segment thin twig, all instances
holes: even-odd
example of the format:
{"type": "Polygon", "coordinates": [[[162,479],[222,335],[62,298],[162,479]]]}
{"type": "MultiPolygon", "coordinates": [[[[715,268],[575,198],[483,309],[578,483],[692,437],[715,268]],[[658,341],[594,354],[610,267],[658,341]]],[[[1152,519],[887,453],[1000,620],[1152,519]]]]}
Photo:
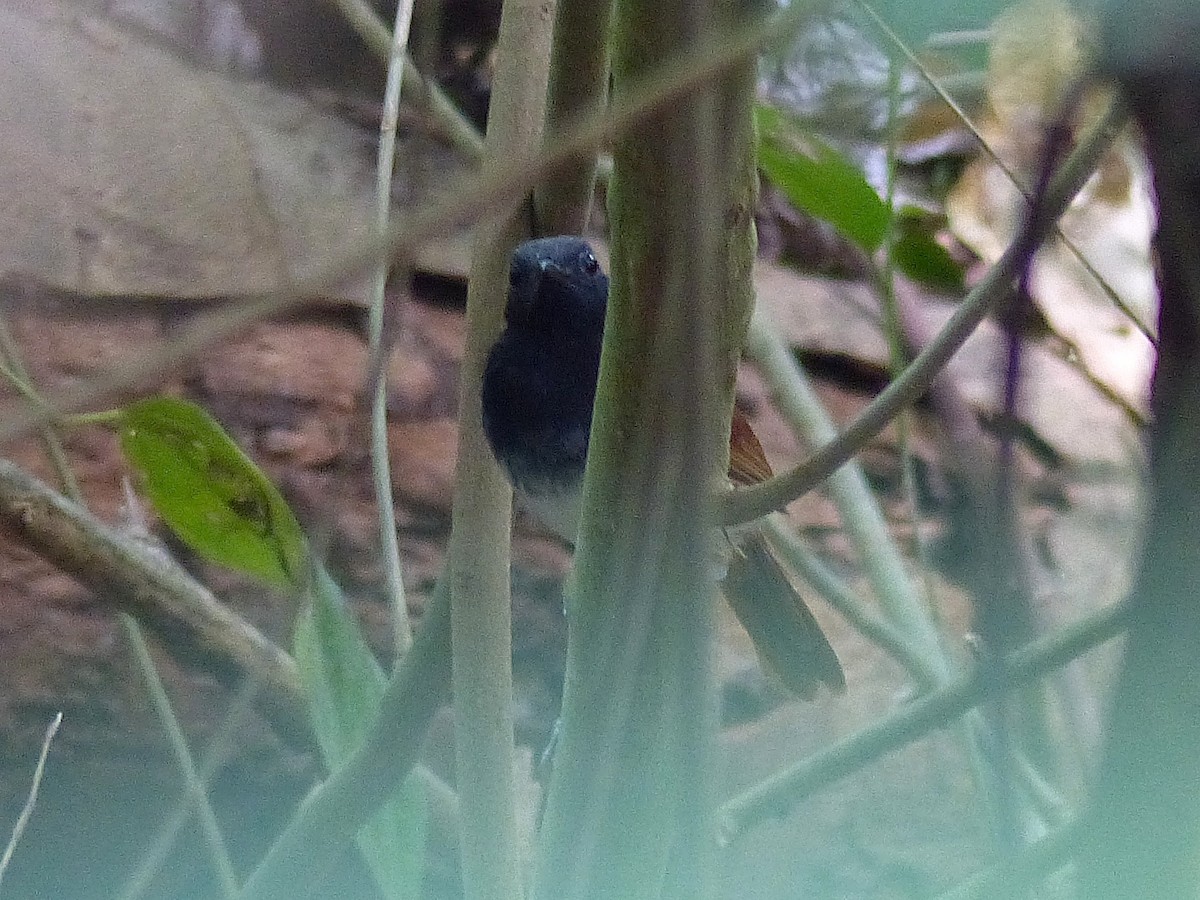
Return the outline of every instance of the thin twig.
{"type": "Polygon", "coordinates": [[[722,805],[719,821],[720,842],[728,844],[763,820],[785,814],[804,798],[870,763],[948,724],[978,704],[1035,679],[1069,663],[1088,650],[1117,636],[1127,625],[1131,606],[1126,602],[1106,608],[1065,629],[1034,642],[1004,658],[997,666],[1000,673],[975,671],[958,678],[933,693],[921,697],[885,721],[876,724],[771,777],[722,805]]]}
{"type": "Polygon", "coordinates": [[[922,395],[995,304],[1008,293],[1027,256],[1036,249],[1085,182],[1127,118],[1119,104],[1114,104],[1061,168],[1040,206],[1036,206],[1008,249],[976,287],[969,292],[940,333],[841,435],[790,471],[758,485],[726,493],[720,522],[727,526],[745,523],[779,509],[816,487],[883,430],[894,417],[922,395]]]}
{"type": "MultiPolygon", "coordinates": [[[[171,851],[181,831],[193,814],[193,806],[185,790],[184,796],[180,798],[173,813],[157,831],[155,841],[147,850],[116,896],[117,900],[139,900],[148,890],[171,851]]],[[[258,685],[250,679],[239,690],[220,725],[199,759],[199,778],[202,784],[209,784],[219,769],[231,755],[233,740],[244,726],[246,717],[253,707],[258,693],[258,685]]]]}
{"type": "MultiPolygon", "coordinates": [[[[427,112],[436,123],[440,125],[458,149],[474,160],[482,156],[483,140],[473,124],[459,111],[436,83],[423,77],[406,53],[403,58],[404,67],[408,70],[404,85],[413,96],[413,100],[427,112]]],[[[342,14],[372,52],[386,62],[392,57],[393,38],[386,25],[373,8],[364,0],[329,0],[342,14]]],[[[406,37],[400,46],[406,46],[406,37]]]]}
{"type": "Polygon", "coordinates": [[[185,787],[216,871],[222,894],[226,898],[235,898],[239,889],[234,866],[208,795],[205,780],[199,773],[190,749],[150,654],[148,647],[137,623],[129,614],[121,613],[119,619],[129,645],[144,679],[156,713],[165,730],[176,761],[180,768],[185,787]]]}
{"type": "MultiPolygon", "coordinates": [[[[409,648],[412,639],[393,507],[387,429],[387,359],[396,338],[395,329],[391,329],[386,344],[384,340],[388,259],[382,254],[373,273],[370,302],[369,335],[368,395],[370,402],[372,471],[384,565],[385,583],[392,611],[395,653],[398,658],[409,648]]],[[[376,225],[381,236],[387,233],[390,221],[392,176],[394,171],[400,95],[403,82],[405,52],[413,10],[413,0],[403,0],[398,4],[390,49],[376,170],[376,225]]]]}
{"type": "Polygon", "coordinates": [[[51,744],[63,719],[61,710],[55,716],[46,730],[26,801],[19,815],[3,854],[0,858],[0,882],[2,882],[16,848],[34,810],[44,771],[46,761],[51,744]]]}

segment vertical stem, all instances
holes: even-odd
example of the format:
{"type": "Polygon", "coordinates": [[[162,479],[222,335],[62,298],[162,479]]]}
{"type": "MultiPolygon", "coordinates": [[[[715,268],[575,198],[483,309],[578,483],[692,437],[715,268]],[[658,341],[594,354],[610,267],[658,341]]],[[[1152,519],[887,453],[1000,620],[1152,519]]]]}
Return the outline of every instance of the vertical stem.
{"type": "MultiPolygon", "coordinates": [[[[486,354],[500,330],[506,291],[509,254],[522,235],[520,211],[515,209],[503,217],[478,225],[468,292],[466,350],[461,378],[460,425],[450,557],[452,611],[453,683],[458,783],[462,802],[464,896],[470,900],[515,900],[522,896],[513,739],[509,557],[511,493],[490,452],[481,429],[480,387],[486,354]]],[[[498,60],[489,115],[485,166],[495,166],[539,143],[542,124],[553,8],[547,0],[507,0],[503,8],[498,43],[498,60]]]]}
{"type": "MultiPolygon", "coordinates": [[[[737,357],[749,312],[749,270],[753,255],[748,89],[735,107],[714,87],[678,101],[616,144],[609,210],[613,234],[612,286],[573,580],[568,590],[569,642],[562,729],[535,867],[532,896],[538,900],[633,900],[705,896],[713,833],[709,774],[715,706],[708,668],[716,574],[713,490],[724,481],[737,357]]],[[[704,2],[623,0],[617,4],[613,49],[614,95],[619,100],[665,57],[686,50],[713,21],[704,2]]]]}
{"type": "Polygon", "coordinates": [[[1200,272],[1194,239],[1200,226],[1200,186],[1195,173],[1200,145],[1200,18],[1193,3],[1161,1],[1128,9],[1116,3],[1105,4],[1106,62],[1119,76],[1144,137],[1153,170],[1159,217],[1156,239],[1160,293],[1159,354],[1154,378],[1148,504],[1144,542],[1131,601],[1132,613],[1123,669],[1108,726],[1108,743],[1090,828],[1081,855],[1082,895],[1090,898],[1157,897],[1192,898],[1200,896],[1197,861],[1200,856],[1200,704],[1200,611],[1195,598],[1200,579],[1200,341],[1200,272]]]}
{"type": "MultiPolygon", "coordinates": [[[[553,141],[556,133],[573,120],[602,109],[607,97],[612,0],[559,0],[557,6],[547,101],[547,128],[549,141],[553,141]]],[[[570,234],[585,232],[590,214],[595,176],[597,153],[593,150],[564,166],[537,191],[538,227],[546,234],[570,234]]]]}
{"type": "MultiPolygon", "coordinates": [[[[373,272],[369,322],[370,369],[372,376],[367,383],[375,387],[371,399],[371,442],[372,470],[378,515],[386,585],[392,610],[395,651],[398,657],[408,650],[412,641],[393,508],[387,436],[387,369],[384,345],[384,321],[388,259],[383,253],[373,272]]],[[[376,227],[381,235],[389,229],[392,178],[395,162],[395,149],[401,91],[405,64],[405,52],[413,10],[413,0],[403,0],[398,4],[389,58],[376,170],[376,227]]]]}

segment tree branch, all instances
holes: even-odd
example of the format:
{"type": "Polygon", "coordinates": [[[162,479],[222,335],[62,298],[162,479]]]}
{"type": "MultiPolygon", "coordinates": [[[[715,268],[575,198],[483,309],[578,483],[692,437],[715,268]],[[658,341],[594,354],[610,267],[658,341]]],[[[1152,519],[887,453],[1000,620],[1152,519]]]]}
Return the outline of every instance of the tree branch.
{"type": "Polygon", "coordinates": [[[95,591],[98,597],[152,627],[172,646],[182,646],[200,658],[225,684],[234,685],[248,678],[257,680],[276,702],[263,705],[263,712],[292,740],[309,733],[297,669],[290,656],[243,619],[235,614],[161,551],[133,539],[106,524],[9,461],[0,458],[0,522],[17,539],[95,591]]]}

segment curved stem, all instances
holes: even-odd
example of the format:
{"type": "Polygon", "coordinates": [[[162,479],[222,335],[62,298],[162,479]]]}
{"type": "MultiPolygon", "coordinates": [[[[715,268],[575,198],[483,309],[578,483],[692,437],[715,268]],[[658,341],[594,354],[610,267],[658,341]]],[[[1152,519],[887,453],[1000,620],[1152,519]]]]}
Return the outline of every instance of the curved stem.
{"type": "MultiPolygon", "coordinates": [[[[387,357],[391,355],[384,348],[384,327],[388,260],[382,254],[373,274],[370,303],[369,330],[370,361],[368,382],[370,398],[372,472],[384,565],[385,582],[392,611],[395,651],[397,657],[406,652],[412,642],[393,505],[387,435],[387,357]]],[[[376,170],[376,226],[383,235],[389,228],[392,176],[395,164],[395,151],[400,99],[405,65],[404,56],[413,10],[413,0],[403,0],[398,4],[390,49],[376,170]]]]}
{"type": "Polygon", "coordinates": [[[1099,123],[1081,143],[1054,178],[1041,203],[1034,207],[1014,241],[979,284],[969,292],[940,333],[840,436],[823,447],[791,471],[756,486],[727,492],[723,498],[721,524],[730,526],[752,521],[788,504],[819,485],[871,440],[879,434],[898,413],[918,400],[995,304],[1010,292],[1011,283],[1089,177],[1125,120],[1126,112],[1115,102],[1099,123]]]}

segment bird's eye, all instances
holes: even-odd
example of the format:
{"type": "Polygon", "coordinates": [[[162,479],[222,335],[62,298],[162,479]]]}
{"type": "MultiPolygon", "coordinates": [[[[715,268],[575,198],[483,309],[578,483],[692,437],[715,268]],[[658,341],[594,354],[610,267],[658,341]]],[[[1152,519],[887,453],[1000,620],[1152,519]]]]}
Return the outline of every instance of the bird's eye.
{"type": "Polygon", "coordinates": [[[597,273],[600,267],[599,263],[595,256],[590,252],[584,252],[582,259],[583,267],[587,273],[593,275],[597,273]]]}

